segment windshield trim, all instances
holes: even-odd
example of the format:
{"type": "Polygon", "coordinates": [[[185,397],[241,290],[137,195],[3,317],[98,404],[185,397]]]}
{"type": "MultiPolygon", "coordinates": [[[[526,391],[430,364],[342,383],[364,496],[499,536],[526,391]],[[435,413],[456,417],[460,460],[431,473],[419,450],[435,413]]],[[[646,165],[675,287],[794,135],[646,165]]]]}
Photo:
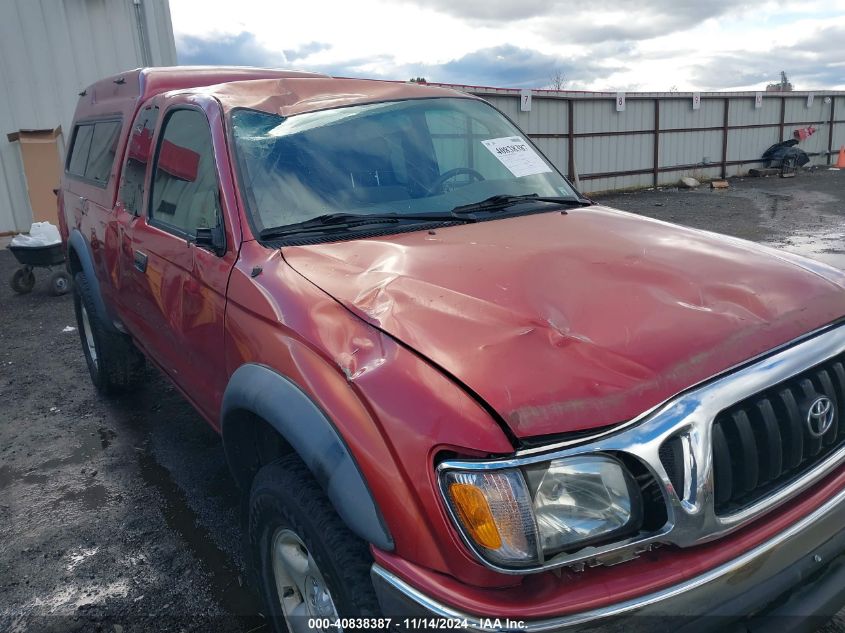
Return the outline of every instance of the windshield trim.
{"type": "MultiPolygon", "coordinates": [[[[561,177],[572,190],[578,199],[589,200],[539,147],[530,136],[508,115],[489,101],[473,95],[456,93],[452,95],[425,96],[367,101],[339,106],[329,106],[294,114],[287,117],[260,109],[244,106],[233,107],[225,113],[224,122],[225,133],[232,157],[232,169],[237,186],[239,202],[248,223],[252,239],[269,249],[287,245],[295,245],[359,239],[374,235],[377,231],[371,230],[354,231],[345,235],[331,235],[294,238],[261,238],[261,232],[268,229],[281,227],[261,227],[252,190],[246,186],[243,177],[246,170],[234,131],[233,116],[236,112],[243,111],[279,116],[284,120],[305,114],[330,110],[337,110],[365,105],[388,103],[398,103],[418,100],[459,99],[482,102],[494,110],[516,129],[527,143],[545,160],[555,173],[561,177]]],[[[440,227],[464,224],[459,220],[445,222],[441,221],[400,226],[383,227],[378,233],[385,235],[413,232],[433,228],[436,222],[440,227]]],[[[545,207],[539,209],[527,210],[516,213],[491,214],[487,217],[478,218],[478,222],[502,219],[553,211],[558,209],[545,207]]]]}

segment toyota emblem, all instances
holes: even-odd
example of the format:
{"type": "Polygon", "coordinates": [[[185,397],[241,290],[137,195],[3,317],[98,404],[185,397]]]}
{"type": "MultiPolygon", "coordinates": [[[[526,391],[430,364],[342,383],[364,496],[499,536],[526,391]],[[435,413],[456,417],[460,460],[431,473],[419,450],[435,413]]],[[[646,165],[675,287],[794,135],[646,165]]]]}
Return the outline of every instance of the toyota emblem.
{"type": "Polygon", "coordinates": [[[828,432],[833,424],[835,416],[835,410],[834,405],[830,398],[822,395],[812,402],[807,413],[806,420],[808,431],[815,438],[820,438],[828,432]]]}

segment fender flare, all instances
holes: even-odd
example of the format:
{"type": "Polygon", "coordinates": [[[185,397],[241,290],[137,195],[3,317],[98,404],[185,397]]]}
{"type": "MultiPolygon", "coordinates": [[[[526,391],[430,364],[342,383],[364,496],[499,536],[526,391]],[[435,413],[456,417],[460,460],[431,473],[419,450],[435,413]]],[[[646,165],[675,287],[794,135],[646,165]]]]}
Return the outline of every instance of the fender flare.
{"type": "Polygon", "coordinates": [[[393,551],[393,540],[361,471],[336,428],[317,404],[291,380],[265,366],[251,363],[240,366],[231,377],[224,393],[221,415],[221,428],[227,461],[237,480],[238,442],[226,440],[238,431],[231,429],[232,412],[245,411],[260,417],[274,428],[300,457],[324,490],[337,513],[353,533],[384,551],[393,551]]]}
{"type": "Polygon", "coordinates": [[[95,306],[100,322],[108,329],[116,332],[118,331],[109,315],[101,294],[99,280],[96,274],[91,253],[90,247],[86,239],[78,229],[74,228],[69,235],[67,248],[68,256],[72,250],[75,253],[79,261],[88,284],[91,289],[95,306]]]}

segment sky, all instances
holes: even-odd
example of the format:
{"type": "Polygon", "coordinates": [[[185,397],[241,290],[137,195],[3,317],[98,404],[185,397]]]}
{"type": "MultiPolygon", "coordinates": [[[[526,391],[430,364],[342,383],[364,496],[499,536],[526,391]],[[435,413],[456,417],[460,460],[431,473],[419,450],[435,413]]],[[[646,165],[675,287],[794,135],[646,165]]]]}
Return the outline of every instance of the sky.
{"type": "Polygon", "coordinates": [[[615,91],[670,91],[759,90],[778,79],[783,69],[796,90],[845,89],[845,0],[781,0],[746,2],[739,0],[593,0],[587,1],[535,0],[170,0],[179,64],[244,65],[311,70],[338,76],[404,80],[420,76],[432,82],[519,88],[551,88],[555,77],[563,77],[565,89],[615,91]]]}

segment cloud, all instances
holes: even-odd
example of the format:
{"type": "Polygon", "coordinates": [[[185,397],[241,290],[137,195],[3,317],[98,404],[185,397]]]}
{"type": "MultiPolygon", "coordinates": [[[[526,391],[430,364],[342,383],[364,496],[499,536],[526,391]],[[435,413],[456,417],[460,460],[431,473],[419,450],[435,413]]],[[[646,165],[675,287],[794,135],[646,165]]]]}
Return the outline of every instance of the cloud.
{"type": "Polygon", "coordinates": [[[507,44],[478,50],[452,60],[437,64],[425,63],[399,64],[391,53],[351,59],[335,63],[309,63],[308,59],[312,54],[329,49],[330,45],[313,42],[291,50],[273,51],[259,43],[253,33],[242,32],[235,35],[223,35],[213,34],[206,37],[179,35],[177,39],[177,49],[180,63],[203,65],[239,65],[273,67],[289,66],[293,62],[302,69],[338,76],[374,77],[388,79],[406,80],[411,77],[422,76],[434,82],[541,88],[549,84],[551,76],[560,70],[569,82],[586,83],[620,69],[601,65],[587,58],[565,58],[507,44]]]}
{"type": "Polygon", "coordinates": [[[318,42],[311,42],[292,49],[275,51],[260,43],[254,33],[244,31],[233,35],[220,34],[214,33],[202,36],[177,34],[175,38],[179,63],[186,65],[235,65],[280,68],[289,68],[295,65],[297,69],[308,70],[338,76],[377,76],[386,73],[390,78],[403,79],[406,71],[397,65],[393,56],[388,54],[349,59],[337,63],[309,62],[307,58],[317,53],[331,49],[331,45],[318,42]]]}
{"type": "Polygon", "coordinates": [[[548,85],[552,76],[560,70],[569,82],[585,84],[601,76],[605,76],[618,69],[600,65],[586,58],[566,58],[542,53],[532,49],[518,47],[511,45],[502,45],[476,51],[457,59],[438,65],[420,65],[416,73],[426,77],[430,81],[449,83],[474,84],[520,88],[525,87],[540,88],[548,85]]]}
{"type": "Polygon", "coordinates": [[[315,41],[303,45],[295,49],[286,49],[283,52],[287,61],[293,61],[306,58],[315,53],[330,49],[332,45],[315,41]]]}
{"type": "Polygon", "coordinates": [[[459,2],[452,0],[410,0],[415,4],[476,24],[496,26],[516,21],[531,21],[537,32],[571,43],[598,43],[610,41],[641,41],[692,28],[705,20],[717,18],[731,12],[739,11],[753,3],[732,0],[639,0],[635,6],[628,7],[616,0],[594,0],[587,6],[578,7],[566,0],[527,0],[519,3],[508,0],[470,0],[459,2]]]}
{"type": "MultiPolygon", "coordinates": [[[[596,12],[589,20],[584,10],[547,15],[558,4],[529,1],[509,6],[517,21],[495,28],[489,26],[470,28],[475,39],[446,54],[444,46],[403,51],[401,46],[371,38],[348,41],[322,33],[326,41],[280,39],[294,44],[285,49],[273,49],[273,39],[248,29],[226,35],[216,32],[175,35],[180,64],[235,65],[295,68],[339,76],[403,80],[420,75],[433,82],[524,88],[548,88],[552,75],[564,74],[567,88],[594,90],[667,90],[674,84],[685,90],[753,89],[777,79],[783,69],[799,89],[845,87],[845,64],[830,42],[840,42],[845,35],[845,16],[814,16],[797,23],[768,6],[763,22],[751,28],[740,24],[752,14],[728,15],[734,5],[722,0],[710,4],[679,1],[677,11],[658,16],[655,12],[668,6],[666,0],[649,0],[624,23],[613,13],[611,0],[595,0],[596,12]],[[647,34],[697,24],[699,29],[646,40],[647,34]],[[700,22],[722,11],[720,20],[700,22]],[[553,32],[559,26],[575,35],[553,32]],[[562,43],[559,47],[544,43],[552,40],[562,43]],[[544,29],[548,32],[545,40],[539,33],[544,29]]],[[[445,7],[457,13],[468,12],[476,2],[447,4],[445,0],[412,0],[445,7]]],[[[476,6],[494,15],[500,0],[486,0],[476,6]]],[[[450,24],[456,19],[435,14],[450,24]]],[[[443,24],[447,31],[456,25],[443,24]]]]}
{"type": "Polygon", "coordinates": [[[508,45],[503,45],[478,50],[452,60],[437,64],[423,63],[399,64],[392,55],[386,54],[375,57],[360,58],[333,64],[303,64],[304,69],[336,76],[353,77],[371,77],[383,79],[406,80],[412,77],[423,76],[430,82],[496,86],[520,88],[524,87],[539,88],[548,86],[553,75],[559,71],[565,76],[568,85],[583,85],[621,69],[615,66],[601,65],[587,57],[569,58],[545,54],[535,50],[508,45]]]}
{"type": "Polygon", "coordinates": [[[288,66],[293,62],[300,62],[315,53],[330,49],[331,45],[315,41],[295,48],[277,52],[260,43],[253,33],[245,31],[235,34],[225,34],[213,33],[202,36],[177,34],[175,38],[179,63],[186,65],[228,65],[270,67],[281,67],[288,66]]]}
{"type": "Polygon", "coordinates": [[[235,34],[219,34],[213,33],[203,36],[176,34],[177,57],[180,64],[187,65],[235,65],[273,67],[285,64],[284,54],[273,51],[261,45],[252,33],[246,32],[235,34]]]}
{"type": "Polygon", "coordinates": [[[430,8],[459,18],[477,22],[504,22],[545,16],[554,12],[557,8],[558,2],[551,2],[544,0],[525,0],[521,1],[501,0],[465,0],[458,2],[451,0],[412,0],[413,3],[424,8],[430,8]]]}
{"type": "Polygon", "coordinates": [[[841,52],[837,51],[835,46],[819,46],[819,42],[839,42],[845,40],[845,25],[837,25],[820,29],[791,44],[779,45],[771,51],[753,52],[727,52],[710,56],[706,62],[695,65],[691,70],[693,81],[705,89],[726,89],[750,86],[775,80],[783,69],[798,90],[830,86],[845,86],[845,67],[841,52]]]}

